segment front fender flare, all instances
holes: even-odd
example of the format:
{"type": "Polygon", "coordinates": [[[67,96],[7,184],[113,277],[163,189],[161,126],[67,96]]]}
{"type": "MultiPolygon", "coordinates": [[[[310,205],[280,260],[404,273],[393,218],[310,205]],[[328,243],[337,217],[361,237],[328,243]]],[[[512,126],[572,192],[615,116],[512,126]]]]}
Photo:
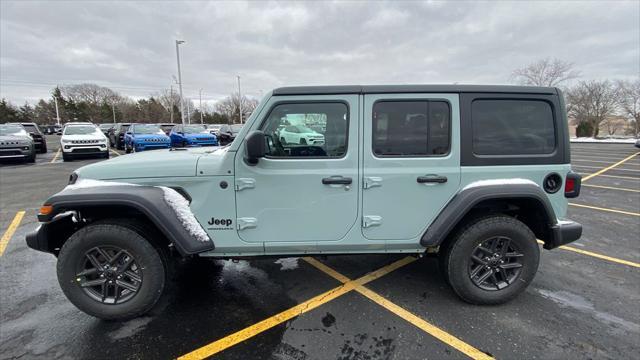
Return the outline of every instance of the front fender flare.
{"type": "MultiPolygon", "coordinates": [[[[46,215],[38,215],[39,221],[46,223],[51,222],[56,215],[69,211],[82,211],[83,209],[98,208],[102,206],[121,206],[133,208],[141,213],[163,233],[181,255],[189,255],[211,250],[215,248],[213,240],[202,241],[195,238],[185,227],[176,214],[174,210],[165,200],[163,188],[151,186],[125,185],[112,185],[81,188],[67,188],[49,198],[45,203],[53,207],[53,211],[46,215]]],[[[113,214],[115,218],[119,214],[113,214]]]]}

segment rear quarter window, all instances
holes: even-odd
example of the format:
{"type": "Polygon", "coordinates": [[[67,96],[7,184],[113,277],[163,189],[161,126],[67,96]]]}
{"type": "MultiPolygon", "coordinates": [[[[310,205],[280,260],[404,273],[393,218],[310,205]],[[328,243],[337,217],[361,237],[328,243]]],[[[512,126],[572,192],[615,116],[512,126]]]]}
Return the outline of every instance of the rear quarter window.
{"type": "Polygon", "coordinates": [[[479,155],[537,155],[550,154],[555,151],[557,142],[555,131],[555,121],[551,104],[543,100],[489,99],[475,99],[471,105],[472,139],[473,153],[479,155]]]}

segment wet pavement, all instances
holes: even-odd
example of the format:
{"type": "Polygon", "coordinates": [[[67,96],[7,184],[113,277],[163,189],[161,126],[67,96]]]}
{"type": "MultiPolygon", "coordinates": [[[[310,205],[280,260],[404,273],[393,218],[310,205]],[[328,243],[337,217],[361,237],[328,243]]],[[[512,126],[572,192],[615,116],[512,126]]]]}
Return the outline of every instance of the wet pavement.
{"type": "MultiPolygon", "coordinates": [[[[4,233],[18,211],[27,212],[0,259],[0,358],[147,359],[176,358],[244,329],[342,284],[303,259],[265,259],[239,262],[200,260],[180,263],[160,303],[146,316],[125,322],[105,322],[82,313],[67,301],[58,285],[53,256],[28,249],[23,236],[36,227],[35,213],[47,196],[63,188],[71,171],[79,166],[99,160],[88,159],[65,163],[55,156],[55,137],[50,137],[49,154],[39,155],[36,164],[0,163],[0,233],[4,233]]],[[[559,249],[542,252],[539,272],[528,290],[510,303],[498,306],[473,306],[460,301],[439,274],[436,259],[425,257],[390,272],[367,284],[367,289],[486,355],[502,359],[634,359],[640,350],[640,267],[618,262],[623,259],[636,265],[640,262],[640,155],[586,182],[580,197],[570,202],[601,208],[597,209],[569,206],[569,217],[584,224],[584,237],[570,246],[588,253],[559,249]],[[605,260],[592,254],[611,257],[605,260]],[[587,187],[591,185],[616,188],[587,187]]],[[[435,338],[431,328],[423,328],[354,290],[263,331],[258,331],[237,344],[224,347],[214,357],[225,359],[457,359],[467,358],[455,341],[435,338]]],[[[573,144],[572,149],[573,169],[587,175],[623,159],[637,151],[632,145],[573,144]]],[[[377,255],[373,256],[337,256],[317,260],[352,280],[399,260],[404,256],[377,255]]]]}

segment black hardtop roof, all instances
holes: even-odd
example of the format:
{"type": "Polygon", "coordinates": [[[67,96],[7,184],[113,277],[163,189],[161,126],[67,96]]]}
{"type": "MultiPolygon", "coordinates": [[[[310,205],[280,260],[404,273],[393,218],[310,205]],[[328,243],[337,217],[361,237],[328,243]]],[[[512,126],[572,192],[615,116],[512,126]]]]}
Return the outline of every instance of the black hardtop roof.
{"type": "Polygon", "coordinates": [[[319,95],[342,94],[370,94],[393,93],[508,93],[531,94],[558,94],[557,89],[552,87],[519,86],[499,85],[458,85],[454,84],[452,85],[348,85],[326,86],[301,86],[283,87],[273,90],[272,94],[276,96],[281,95],[319,95]]]}

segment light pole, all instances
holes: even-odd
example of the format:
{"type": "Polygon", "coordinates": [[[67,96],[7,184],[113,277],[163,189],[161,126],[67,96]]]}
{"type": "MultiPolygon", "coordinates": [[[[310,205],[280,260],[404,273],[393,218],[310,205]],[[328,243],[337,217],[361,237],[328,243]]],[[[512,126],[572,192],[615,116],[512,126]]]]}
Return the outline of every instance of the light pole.
{"type": "Polygon", "coordinates": [[[179,49],[179,45],[185,42],[186,41],[181,40],[177,40],[175,41],[176,45],[177,64],[178,72],[178,80],[180,95],[180,104],[182,123],[185,124],[184,110],[183,97],[183,92],[181,76],[180,58],[179,49]]]}
{"type": "Polygon", "coordinates": [[[173,100],[174,100],[173,95],[173,86],[171,83],[170,88],[170,122],[172,123],[174,122],[173,115],[174,117],[173,109],[174,105],[173,100]]]}
{"type": "Polygon", "coordinates": [[[60,119],[58,105],[57,98],[55,95],[53,96],[54,100],[56,113],[57,125],[60,126],[60,119]]]}
{"type": "Polygon", "coordinates": [[[115,103],[110,104],[112,105],[113,118],[113,122],[115,125],[116,121],[116,116],[115,109],[115,105],[114,105],[115,103]]]}
{"type": "Polygon", "coordinates": [[[190,119],[190,109],[191,99],[188,99],[187,104],[187,120],[188,124],[191,124],[190,119]]]}
{"type": "Polygon", "coordinates": [[[242,103],[242,99],[240,83],[240,77],[238,74],[237,79],[238,84],[239,104],[239,112],[240,124],[243,124],[242,103]]]}
{"type": "Polygon", "coordinates": [[[203,91],[202,87],[199,91],[199,108],[201,124],[203,124],[203,117],[202,100],[202,89],[203,91]]]}

